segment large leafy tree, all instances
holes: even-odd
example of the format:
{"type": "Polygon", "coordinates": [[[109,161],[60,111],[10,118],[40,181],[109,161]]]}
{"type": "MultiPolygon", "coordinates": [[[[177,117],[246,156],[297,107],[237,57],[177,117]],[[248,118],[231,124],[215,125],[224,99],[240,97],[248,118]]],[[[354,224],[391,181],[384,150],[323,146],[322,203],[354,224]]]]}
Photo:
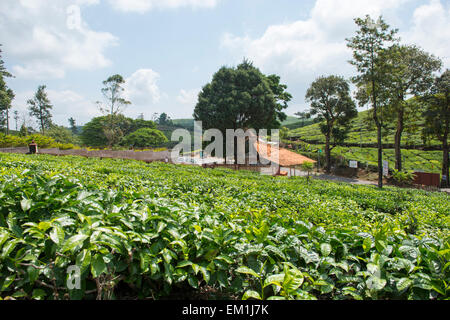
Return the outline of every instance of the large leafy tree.
{"type": "Polygon", "coordinates": [[[280,122],[286,119],[283,109],[287,108],[287,102],[291,100],[291,95],[285,91],[287,86],[281,84],[278,75],[266,76],[250,62],[246,60],[235,68],[222,67],[213,77],[212,82],[207,84],[199,94],[199,100],[194,111],[194,117],[196,120],[203,121],[204,128],[216,128],[225,132],[226,129],[253,128],[257,130],[264,128],[279,128],[280,122]]]}
{"type": "MultiPolygon", "coordinates": [[[[104,126],[109,120],[110,115],[106,116],[98,117],[92,119],[91,121],[84,125],[82,131],[81,135],[81,139],[84,144],[88,146],[98,147],[102,147],[107,146],[110,142],[105,134],[104,126]]],[[[153,121],[149,121],[138,119],[134,120],[120,114],[115,117],[114,122],[118,129],[122,132],[123,136],[125,136],[139,129],[144,128],[155,129],[156,125],[153,121]]],[[[121,142],[119,140],[117,143],[121,142]]]]}
{"type": "Polygon", "coordinates": [[[211,82],[204,86],[199,95],[199,99],[194,111],[195,120],[202,121],[204,129],[217,128],[225,135],[227,129],[272,129],[279,128],[281,121],[285,120],[286,116],[283,111],[292,97],[286,90],[287,86],[280,83],[280,77],[274,75],[266,76],[249,61],[245,60],[236,67],[223,67],[215,73],[211,82]]]}
{"type": "Polygon", "coordinates": [[[119,142],[122,138],[124,134],[117,122],[118,118],[117,116],[123,111],[125,107],[132,103],[123,97],[125,80],[121,75],[117,74],[109,77],[107,80],[103,81],[104,86],[101,91],[107,104],[96,102],[101,112],[107,116],[103,125],[104,136],[107,138],[109,147],[110,147],[119,142]]]}
{"type": "Polygon", "coordinates": [[[331,150],[330,146],[332,138],[336,142],[340,142],[348,130],[351,120],[356,117],[358,113],[355,104],[350,96],[350,90],[348,82],[344,78],[337,76],[330,76],[328,77],[320,77],[312,83],[306,94],[306,100],[311,106],[309,114],[316,117],[321,123],[321,132],[324,134],[326,143],[325,150],[326,163],[325,168],[326,172],[331,172],[331,150]]]}
{"type": "Polygon", "coordinates": [[[50,129],[52,122],[52,118],[51,111],[53,107],[51,104],[46,92],[45,93],[46,85],[40,85],[33,99],[29,99],[27,102],[29,108],[30,116],[34,117],[36,118],[42,134],[45,134],[46,129],[50,129]]]}
{"type": "Polygon", "coordinates": [[[380,16],[376,23],[368,14],[365,19],[360,18],[356,18],[355,22],[358,28],[354,37],[347,40],[347,46],[353,50],[353,59],[349,62],[357,68],[358,75],[352,78],[357,87],[368,89],[367,94],[372,105],[373,109],[373,118],[377,128],[378,154],[378,171],[379,175],[378,182],[378,187],[383,188],[383,173],[382,130],[383,122],[380,118],[379,101],[383,93],[382,91],[385,86],[386,78],[390,71],[389,65],[384,59],[383,52],[399,40],[394,37],[399,30],[393,30],[380,16]]]}
{"type": "Polygon", "coordinates": [[[449,168],[449,142],[448,142],[450,130],[450,71],[448,68],[440,77],[436,78],[432,87],[423,99],[426,105],[426,111],[424,112],[425,120],[424,133],[427,135],[434,136],[442,142],[443,154],[443,158],[442,175],[446,177],[443,182],[443,187],[447,187],[450,186],[449,168]]]}
{"type": "Polygon", "coordinates": [[[389,106],[388,119],[396,122],[396,128],[394,145],[395,151],[395,165],[397,170],[402,171],[401,141],[403,132],[408,125],[416,123],[417,117],[420,113],[414,100],[407,99],[408,97],[420,95],[426,92],[432,86],[434,78],[433,73],[439,70],[442,64],[441,60],[426,52],[416,46],[394,45],[383,53],[385,61],[391,65],[391,72],[385,77],[388,81],[386,90],[389,94],[389,106]]]}

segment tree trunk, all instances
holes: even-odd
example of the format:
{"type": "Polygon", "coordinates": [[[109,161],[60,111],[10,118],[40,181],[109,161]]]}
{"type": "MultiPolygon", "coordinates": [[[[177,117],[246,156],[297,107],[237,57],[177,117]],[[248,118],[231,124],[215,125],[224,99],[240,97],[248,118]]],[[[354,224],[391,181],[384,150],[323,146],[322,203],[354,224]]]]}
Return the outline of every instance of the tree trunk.
{"type": "Polygon", "coordinates": [[[377,112],[377,103],[375,89],[375,84],[373,80],[372,84],[374,89],[373,90],[373,107],[374,111],[373,116],[375,123],[377,127],[377,132],[378,154],[378,186],[380,189],[383,188],[383,155],[382,150],[383,152],[382,137],[382,124],[379,120],[377,112]]]}
{"type": "Polygon", "coordinates": [[[442,175],[447,177],[446,178],[442,183],[442,187],[446,188],[450,186],[449,167],[449,151],[448,138],[448,134],[444,134],[443,145],[443,160],[442,171],[442,175]]]}
{"type": "Polygon", "coordinates": [[[328,175],[331,171],[331,163],[330,146],[330,134],[327,134],[326,137],[325,154],[326,159],[325,170],[328,175]]]}
{"type": "Polygon", "coordinates": [[[401,139],[404,128],[404,111],[402,107],[398,112],[397,127],[394,144],[395,152],[395,169],[399,171],[402,171],[402,164],[401,143],[401,139]]]}
{"type": "Polygon", "coordinates": [[[9,135],[9,109],[7,106],[6,111],[6,119],[7,125],[6,134],[9,135]]]}
{"type": "Polygon", "coordinates": [[[40,117],[41,126],[41,130],[43,135],[45,135],[44,121],[42,113],[41,114],[41,119],[40,117]]]}

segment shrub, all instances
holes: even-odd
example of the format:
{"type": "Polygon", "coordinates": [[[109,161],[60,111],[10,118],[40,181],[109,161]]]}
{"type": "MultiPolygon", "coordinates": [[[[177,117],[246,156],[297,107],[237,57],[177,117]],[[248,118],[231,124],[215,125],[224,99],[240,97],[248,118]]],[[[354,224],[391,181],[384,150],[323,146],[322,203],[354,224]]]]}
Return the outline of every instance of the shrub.
{"type": "Polygon", "coordinates": [[[4,135],[0,135],[0,148],[23,147],[27,147],[34,139],[39,148],[58,148],[62,150],[66,150],[78,148],[74,144],[68,143],[62,143],[56,142],[53,138],[37,134],[30,135],[25,137],[21,137],[9,135],[4,135]]]}
{"type": "Polygon", "coordinates": [[[0,134],[0,148],[20,147],[23,146],[24,146],[25,142],[23,138],[15,136],[9,135],[0,134]]]}
{"type": "Polygon", "coordinates": [[[394,169],[392,176],[395,182],[401,185],[411,185],[413,182],[415,178],[414,172],[403,171],[399,171],[394,169]]]}
{"type": "Polygon", "coordinates": [[[157,147],[163,144],[169,140],[166,137],[161,131],[154,129],[146,128],[142,128],[132,133],[124,138],[122,142],[122,145],[142,148],[147,147],[157,147]]]}

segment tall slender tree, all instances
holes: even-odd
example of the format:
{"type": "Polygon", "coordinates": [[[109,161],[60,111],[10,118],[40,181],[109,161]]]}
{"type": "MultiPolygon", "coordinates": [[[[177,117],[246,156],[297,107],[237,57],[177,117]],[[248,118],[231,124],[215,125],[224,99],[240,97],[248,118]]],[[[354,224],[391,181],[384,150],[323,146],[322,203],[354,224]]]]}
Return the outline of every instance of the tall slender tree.
{"type": "Polygon", "coordinates": [[[15,127],[15,131],[18,131],[18,122],[20,118],[19,113],[16,109],[14,112],[15,127]]]}
{"type": "Polygon", "coordinates": [[[381,17],[375,22],[368,14],[365,19],[359,18],[355,19],[355,22],[358,27],[356,34],[353,38],[347,39],[347,46],[353,50],[353,59],[349,62],[356,67],[359,74],[351,79],[360,88],[366,88],[368,83],[370,86],[370,99],[373,109],[373,118],[377,128],[378,156],[378,171],[379,175],[378,182],[378,187],[383,188],[383,157],[382,130],[383,122],[380,118],[379,106],[378,102],[381,89],[385,87],[386,77],[389,73],[389,66],[383,58],[383,52],[398,41],[395,37],[398,30],[390,28],[381,17]]]}
{"type": "Polygon", "coordinates": [[[6,130],[6,134],[9,134],[10,125],[9,124],[9,111],[11,107],[11,103],[15,96],[13,92],[6,84],[5,78],[14,77],[6,69],[4,65],[4,61],[2,60],[2,56],[1,43],[0,45],[0,125],[5,126],[6,130]]]}
{"type": "Polygon", "coordinates": [[[72,117],[68,119],[70,127],[71,130],[74,135],[78,134],[78,130],[76,126],[76,122],[74,118],[72,117]]]}
{"type": "Polygon", "coordinates": [[[402,162],[401,145],[402,137],[405,127],[414,122],[420,113],[417,109],[417,104],[412,100],[408,101],[408,97],[422,95],[432,86],[434,78],[433,73],[439,70],[442,65],[442,61],[434,56],[424,51],[416,46],[395,45],[383,53],[385,61],[391,65],[391,72],[386,77],[389,96],[389,120],[396,123],[396,128],[394,145],[395,153],[395,163],[396,169],[400,171],[403,169],[402,162]]]}
{"type": "Polygon", "coordinates": [[[5,127],[5,131],[7,135],[9,134],[10,126],[9,120],[10,116],[9,117],[9,112],[11,108],[11,103],[15,96],[12,90],[7,87],[3,79],[0,74],[0,125],[4,126],[5,127]]]}
{"type": "Polygon", "coordinates": [[[440,77],[436,78],[431,90],[424,96],[423,101],[425,101],[426,107],[426,111],[424,112],[425,120],[424,133],[438,138],[442,143],[443,155],[442,174],[444,178],[442,185],[444,187],[450,187],[449,164],[449,142],[448,142],[450,131],[450,71],[448,68],[440,77]]]}
{"type": "Polygon", "coordinates": [[[339,141],[345,134],[352,119],[356,117],[358,113],[355,104],[350,96],[350,88],[348,83],[344,78],[337,76],[331,76],[327,77],[320,77],[312,83],[306,94],[306,101],[310,104],[311,108],[309,112],[312,116],[316,116],[321,123],[321,131],[325,136],[326,143],[325,148],[325,154],[326,160],[325,169],[328,174],[331,170],[331,140],[339,141]]]}
{"type": "Polygon", "coordinates": [[[7,71],[4,65],[4,61],[2,59],[2,52],[1,47],[2,45],[0,43],[0,76],[5,77],[13,77],[13,75],[7,71]]]}
{"type": "Polygon", "coordinates": [[[107,105],[105,105],[97,101],[100,111],[108,117],[106,122],[103,125],[104,133],[108,141],[109,147],[111,147],[122,139],[123,133],[117,123],[117,116],[123,111],[125,107],[131,104],[131,102],[125,99],[123,96],[125,90],[123,86],[125,83],[125,79],[121,75],[117,74],[102,82],[104,86],[101,90],[107,105]]]}
{"type": "Polygon", "coordinates": [[[41,133],[45,135],[45,130],[51,127],[52,122],[52,118],[51,111],[53,107],[51,104],[46,92],[45,93],[46,86],[41,84],[35,94],[34,98],[27,101],[30,116],[34,117],[36,118],[41,131],[41,133]]]}

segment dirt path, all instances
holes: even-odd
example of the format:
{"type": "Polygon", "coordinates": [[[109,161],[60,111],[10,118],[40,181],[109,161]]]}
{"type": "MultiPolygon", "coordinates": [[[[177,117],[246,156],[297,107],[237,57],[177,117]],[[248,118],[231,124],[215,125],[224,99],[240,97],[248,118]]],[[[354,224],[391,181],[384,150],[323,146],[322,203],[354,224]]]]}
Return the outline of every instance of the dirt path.
{"type": "MultiPolygon", "coordinates": [[[[314,172],[310,174],[312,178],[322,180],[326,180],[340,182],[348,183],[358,185],[377,185],[377,183],[376,182],[357,179],[343,177],[314,172]]],[[[283,171],[287,171],[289,177],[292,173],[293,176],[303,176],[303,177],[307,176],[307,172],[302,171],[297,169],[295,171],[294,169],[290,170],[289,168],[284,168],[280,169],[283,171]]]]}

